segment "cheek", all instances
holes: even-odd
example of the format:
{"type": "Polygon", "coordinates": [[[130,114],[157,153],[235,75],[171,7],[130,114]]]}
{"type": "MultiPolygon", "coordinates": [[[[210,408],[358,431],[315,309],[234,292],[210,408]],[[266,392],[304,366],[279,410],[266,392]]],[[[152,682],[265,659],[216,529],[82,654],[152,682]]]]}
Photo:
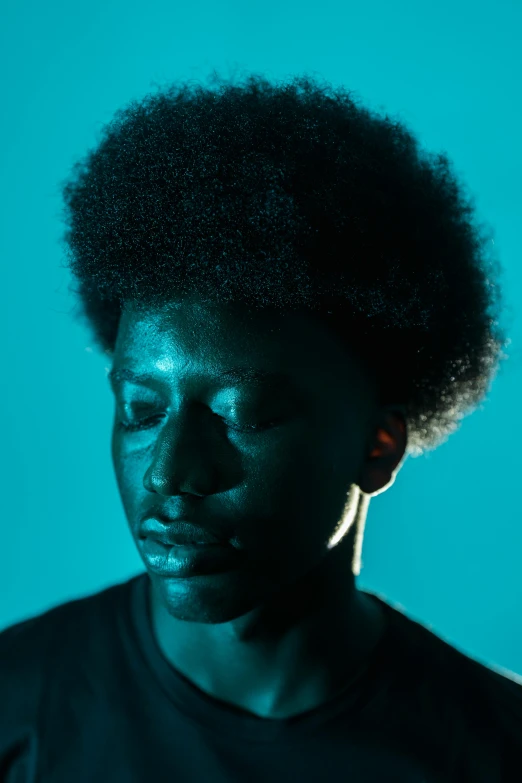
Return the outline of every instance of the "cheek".
{"type": "Polygon", "coordinates": [[[141,456],[137,453],[127,452],[120,448],[120,444],[117,437],[113,436],[111,446],[111,453],[115,478],[124,506],[127,507],[131,502],[132,497],[139,494],[143,491],[143,478],[147,463],[146,455],[141,456]]]}
{"type": "Polygon", "coordinates": [[[284,509],[296,519],[312,525],[319,539],[332,533],[343,515],[358,475],[357,452],[347,449],[345,441],[329,442],[319,438],[313,443],[309,440],[303,443],[291,454],[283,455],[283,459],[278,458],[272,473],[272,466],[267,466],[264,478],[270,474],[270,490],[273,494],[273,501],[279,512],[284,509]]]}
{"type": "Polygon", "coordinates": [[[241,498],[244,514],[250,510],[260,520],[255,532],[262,530],[264,542],[276,540],[284,548],[299,546],[298,542],[310,538],[311,545],[323,541],[331,535],[342,516],[353,482],[352,471],[349,464],[322,450],[319,444],[312,444],[309,440],[296,447],[279,449],[272,455],[258,456],[257,461],[248,466],[241,498]]]}

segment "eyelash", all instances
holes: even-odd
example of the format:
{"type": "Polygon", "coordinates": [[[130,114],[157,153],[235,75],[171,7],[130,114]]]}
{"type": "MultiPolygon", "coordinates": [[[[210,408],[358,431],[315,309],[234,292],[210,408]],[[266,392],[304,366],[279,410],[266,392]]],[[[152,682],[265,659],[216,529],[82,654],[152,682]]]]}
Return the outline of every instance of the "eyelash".
{"type": "MultiPolygon", "coordinates": [[[[117,421],[118,428],[126,432],[133,432],[151,429],[154,423],[155,422],[163,418],[162,416],[153,416],[142,420],[140,422],[132,424],[121,421],[117,421]]],[[[251,432],[252,433],[262,431],[268,429],[273,425],[277,424],[279,420],[272,420],[264,424],[241,427],[235,425],[227,424],[228,427],[234,430],[247,433],[251,432]]],[[[221,417],[217,417],[219,418],[226,423],[226,421],[221,417]]]]}

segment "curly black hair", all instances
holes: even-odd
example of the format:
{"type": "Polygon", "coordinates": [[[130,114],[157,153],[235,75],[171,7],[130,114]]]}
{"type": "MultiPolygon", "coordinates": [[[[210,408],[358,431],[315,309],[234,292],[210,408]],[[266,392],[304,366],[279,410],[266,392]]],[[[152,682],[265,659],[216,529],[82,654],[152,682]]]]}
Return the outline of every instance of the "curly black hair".
{"type": "Polygon", "coordinates": [[[80,305],[74,316],[88,326],[97,347],[109,355],[113,353],[121,312],[127,303],[151,309],[173,297],[195,294],[207,301],[241,302],[254,309],[315,311],[363,362],[378,383],[381,402],[405,405],[409,455],[417,456],[440,445],[485,398],[509,341],[498,321],[501,310],[500,264],[492,255],[491,231],[476,221],[473,201],[453,171],[446,154],[421,153],[418,141],[400,120],[378,115],[359,104],[345,88],[335,88],[306,74],[277,83],[255,74],[224,80],[213,71],[206,86],[191,82],[170,84],[119,110],[101,132],[99,144],[74,165],[62,188],[66,229],[62,237],[67,265],[78,285],[69,287],[80,305]]]}

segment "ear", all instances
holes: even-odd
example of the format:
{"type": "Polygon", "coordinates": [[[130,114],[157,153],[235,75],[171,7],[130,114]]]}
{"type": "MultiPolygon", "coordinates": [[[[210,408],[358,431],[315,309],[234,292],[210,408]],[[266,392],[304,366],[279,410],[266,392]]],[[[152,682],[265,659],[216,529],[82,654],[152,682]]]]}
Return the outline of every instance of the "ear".
{"type": "Polygon", "coordinates": [[[407,430],[404,410],[399,406],[390,407],[382,410],[374,427],[368,443],[367,451],[358,484],[362,492],[370,496],[379,494],[385,491],[393,484],[397,473],[400,468],[405,455],[407,443],[407,430]]]}

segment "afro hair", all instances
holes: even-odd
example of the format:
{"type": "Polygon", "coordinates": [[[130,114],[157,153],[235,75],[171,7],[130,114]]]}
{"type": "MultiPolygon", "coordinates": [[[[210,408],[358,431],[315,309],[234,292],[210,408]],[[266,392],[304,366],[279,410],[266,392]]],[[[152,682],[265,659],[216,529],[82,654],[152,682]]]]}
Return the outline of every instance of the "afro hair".
{"type": "Polygon", "coordinates": [[[119,110],[101,132],[97,145],[75,164],[62,184],[65,258],[76,284],[70,289],[78,301],[75,317],[87,325],[98,348],[110,356],[114,349],[120,316],[125,304],[151,309],[171,299],[195,294],[209,301],[241,302],[253,309],[315,312],[364,363],[377,382],[381,402],[404,405],[408,434],[408,454],[417,456],[440,445],[485,398],[509,342],[497,319],[501,310],[500,265],[492,255],[491,233],[476,221],[474,205],[444,154],[422,153],[412,132],[398,119],[380,116],[361,105],[345,88],[335,88],[307,75],[276,83],[259,74],[224,81],[214,70],[206,86],[189,82],[170,84],[119,110]]]}

